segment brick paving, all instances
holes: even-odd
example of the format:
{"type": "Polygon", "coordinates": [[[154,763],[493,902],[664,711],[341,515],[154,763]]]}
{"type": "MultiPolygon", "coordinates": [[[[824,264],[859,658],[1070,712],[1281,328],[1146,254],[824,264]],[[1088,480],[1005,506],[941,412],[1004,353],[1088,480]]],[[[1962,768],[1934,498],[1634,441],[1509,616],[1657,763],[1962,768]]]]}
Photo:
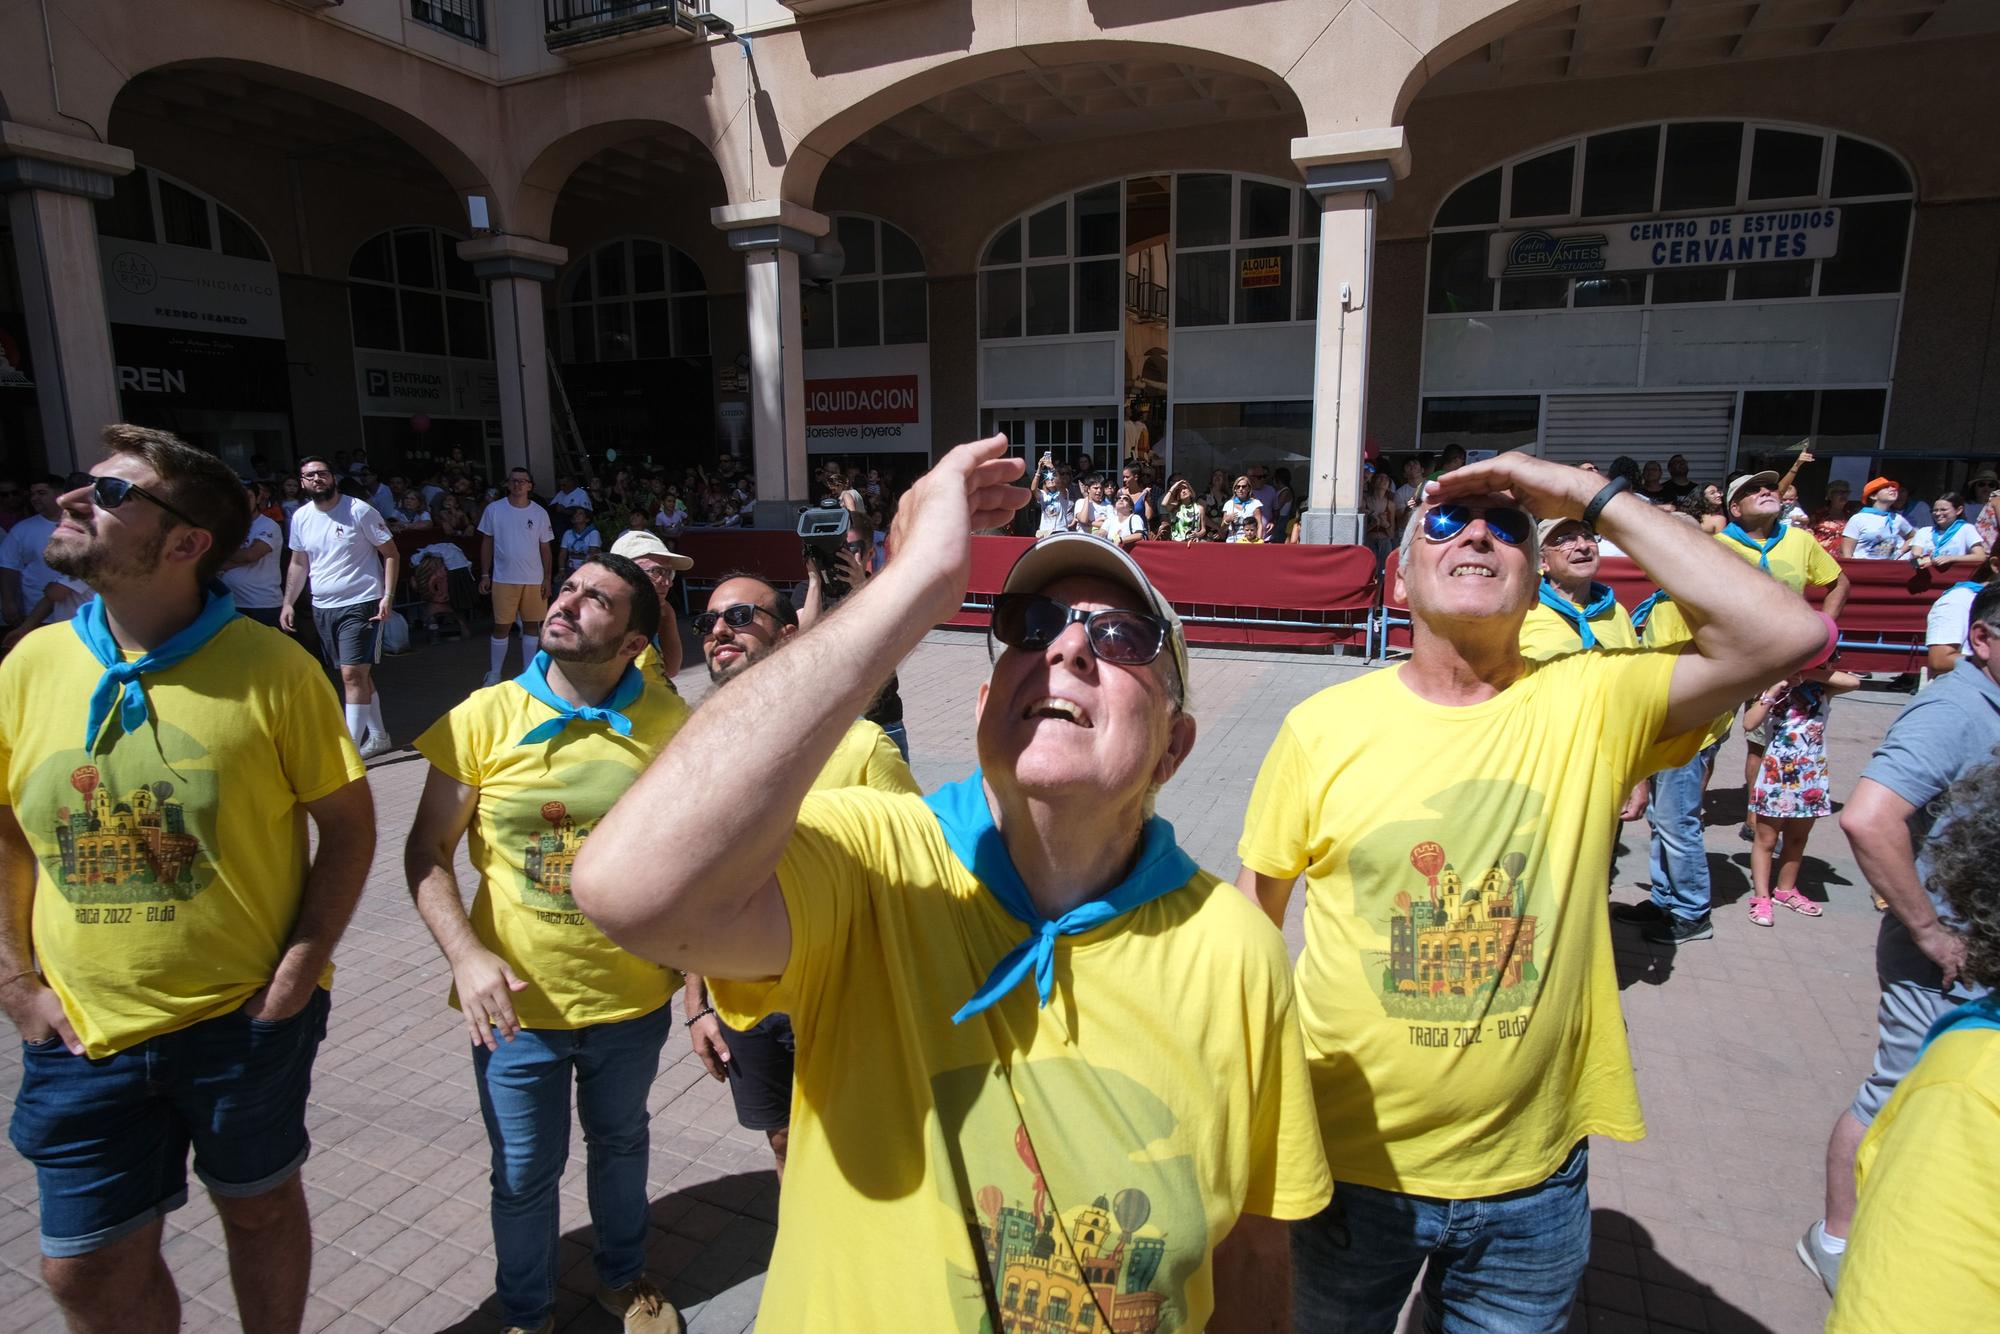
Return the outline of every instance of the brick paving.
{"type": "MultiPolygon", "coordinates": [[[[1806,861],[1803,886],[1830,905],[1819,921],[1782,913],[1774,930],[1752,928],[1737,902],[1748,893],[1748,845],[1739,840],[1741,744],[1733,738],[1720,757],[1707,839],[1718,904],[1716,939],[1671,951],[1615,927],[1620,982],[1651,1136],[1634,1146],[1597,1141],[1590,1163],[1595,1245],[1573,1331],[1814,1331],[1823,1324],[1828,1301],[1791,1252],[1796,1237],[1819,1212],[1824,1136],[1866,1069],[1873,1036],[1875,914],[1842,836],[1824,821],[1806,861]]],[[[304,1171],[316,1242],[308,1331],[497,1332],[487,1209],[487,1151],[459,1017],[443,1003],[450,975],[408,901],[399,854],[426,766],[406,751],[370,767],[382,834],[365,897],[340,951],[330,1034],[317,1064],[310,1115],[315,1149],[304,1171]]],[[[699,1334],[748,1330],[775,1231],[777,1190],[762,1137],[736,1127],[726,1089],[706,1076],[676,1027],[652,1093],[650,1268],[699,1334]]],[[[1191,691],[1202,732],[1191,764],[1161,795],[1159,805],[1202,865],[1233,878],[1241,815],[1255,771],[1285,710],[1318,689],[1364,669],[1355,660],[1216,649],[1197,652],[1191,691]]],[[[942,631],[931,636],[900,672],[918,779],[927,786],[961,776],[972,763],[972,696],[987,667],[980,639],[942,631]]],[[[63,1328],[39,1279],[33,1171],[10,1151],[0,1153],[0,1331],[38,1334],[63,1328]]],[[[484,669],[485,639],[425,646],[381,669],[386,714],[398,739],[409,740],[475,683],[484,669]]],[[[183,1295],[187,1331],[236,1329],[219,1221],[200,1190],[167,1224],[166,1253],[183,1295]]],[[[557,1329],[587,1334],[616,1328],[593,1304],[580,1131],[562,1184],[563,1258],[557,1329]]],[[[1835,704],[1832,753],[1836,794],[1843,797],[1904,696],[1862,691],[1835,704]]],[[[1626,839],[1613,885],[1621,900],[1644,896],[1644,825],[1626,839]]],[[[0,1109],[9,1113],[19,1077],[18,1047],[0,1043],[0,1109]]],[[[679,684],[691,700],[708,689],[696,653],[679,684]]],[[[1294,953],[1302,946],[1299,894],[1286,929],[1294,953]]]]}

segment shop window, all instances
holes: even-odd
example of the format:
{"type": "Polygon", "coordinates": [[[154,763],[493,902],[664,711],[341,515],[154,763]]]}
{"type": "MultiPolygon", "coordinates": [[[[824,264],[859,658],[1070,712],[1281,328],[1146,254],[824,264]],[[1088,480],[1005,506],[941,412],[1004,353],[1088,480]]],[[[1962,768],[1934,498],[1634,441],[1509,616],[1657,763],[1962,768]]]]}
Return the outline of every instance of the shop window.
{"type": "Polygon", "coordinates": [[[450,355],[483,361],[490,358],[490,329],[485,302],[475,299],[452,297],[445,301],[448,340],[450,355]]]}
{"type": "Polygon", "coordinates": [[[1879,449],[1888,393],[1883,387],[1853,389],[1754,391],[1744,392],[1738,443],[1738,459],[1752,460],[1791,451],[1800,440],[1810,438],[1816,455],[1872,453],[1879,449]]]}
{"type": "Polygon", "coordinates": [[[358,347],[485,360],[491,357],[489,309],[477,279],[456,253],[458,238],[433,228],[415,226],[382,233],[358,247],[349,264],[349,299],[355,342],[358,347]]]}
{"type": "Polygon", "coordinates": [[[394,349],[400,347],[399,324],[394,288],[369,284],[351,284],[349,290],[354,343],[357,347],[394,349]]]}
{"type": "Polygon", "coordinates": [[[1821,390],[1814,442],[1832,452],[1865,452],[1879,448],[1886,409],[1886,388],[1821,390]]]}
{"type": "Polygon", "coordinates": [[[1033,259],[1062,257],[1066,254],[1068,209],[1067,201],[1059,201],[1028,218],[1028,258],[1033,259]]]}
{"type": "Polygon", "coordinates": [[[1292,317],[1292,246],[1243,248],[1235,252],[1237,272],[1235,311],[1235,322],[1239,324],[1282,322],[1292,317]]]}
{"type": "Polygon", "coordinates": [[[1569,278],[1559,277],[1511,278],[1500,281],[1498,308],[1504,311],[1535,310],[1561,308],[1567,304],[1569,278]]]}
{"type": "Polygon", "coordinates": [[[1120,187],[1116,182],[1079,193],[1075,200],[1075,242],[1074,253],[1078,256],[1117,255],[1120,248],[1120,187]]]}
{"type": "Polygon", "coordinates": [[[1820,135],[1759,127],[1754,137],[1747,199],[1754,200],[1809,198],[1818,196],[1824,140],[1820,135]]]}
{"type": "Polygon", "coordinates": [[[1253,463],[1273,472],[1281,466],[1291,470],[1295,490],[1302,493],[1309,474],[1312,413],[1311,402],[1283,400],[1175,405],[1173,412],[1174,468],[1195,481],[1198,489],[1205,486],[1211,470],[1221,470],[1230,478],[1246,472],[1253,463]]]}
{"type": "Polygon", "coordinates": [[[1055,264],[1031,266],[1025,270],[1025,331],[1028,336],[1055,336],[1069,333],[1069,265],[1055,264]]]}
{"type": "Polygon", "coordinates": [[[1420,418],[1419,448],[1433,459],[1446,447],[1454,444],[1468,451],[1502,452],[1531,444],[1539,437],[1540,398],[1531,395],[1425,399],[1420,418]]]}
{"type": "Polygon", "coordinates": [[[259,237],[239,216],[217,205],[216,214],[219,248],[223,254],[238,258],[259,261],[269,261],[269,255],[259,237]]]}
{"type": "Polygon", "coordinates": [[[1319,276],[1319,244],[1300,245],[1298,252],[1297,320],[1308,321],[1316,319],[1319,276]]]}
{"type": "Polygon", "coordinates": [[[1498,223],[1502,171],[1497,168],[1462,185],[1449,196],[1439,210],[1435,223],[1438,228],[1498,223]]]}
{"type": "Polygon", "coordinates": [[[1585,143],[1584,172],[1580,212],[1586,217],[1647,213],[1652,211],[1660,134],[1656,125],[1591,136],[1585,143]]]}
{"type": "Polygon", "coordinates": [[[1427,313],[1452,314],[1492,310],[1494,283],[1488,276],[1488,233],[1440,233],[1432,237],[1427,313]]]}
{"type": "Polygon", "coordinates": [[[927,342],[927,281],[921,277],[885,279],[882,286],[883,295],[882,342],[891,345],[927,342]]]}
{"type": "Polygon", "coordinates": [[[1232,177],[1222,174],[1184,174],[1177,177],[1175,231],[1176,246],[1181,249],[1226,244],[1230,241],[1230,202],[1232,177]]]}
{"type": "Polygon", "coordinates": [[[1241,186],[1238,231],[1238,237],[1245,240],[1287,236],[1293,199],[1291,187],[1246,179],[1241,186]]]}
{"type": "Polygon", "coordinates": [[[1121,310],[1121,264],[1116,258],[1079,263],[1076,267],[1076,293],[1075,329],[1077,333],[1110,331],[1117,328],[1121,310]]]}
{"type": "Polygon", "coordinates": [[[1893,156],[1881,148],[1841,135],[1836,143],[1830,193],[1834,199],[1912,193],[1913,185],[1907,172],[1893,156]]]}
{"type": "Polygon", "coordinates": [[[1743,131],[1741,122],[1698,122],[1667,125],[1659,209],[1664,212],[1700,208],[1726,208],[1736,203],[1743,131]]]}
{"type": "Polygon", "coordinates": [[[1516,219],[1568,215],[1572,210],[1572,189],[1576,152],[1573,144],[1517,164],[1512,168],[1512,191],[1508,217],[1516,219]]]}
{"type": "Polygon", "coordinates": [[[1740,266],[1736,271],[1732,300],[1755,301],[1797,298],[1811,296],[1815,266],[1814,261],[1784,261],[1740,266]]]}
{"type": "MultiPolygon", "coordinates": [[[[557,328],[562,361],[572,363],[701,356],[708,355],[707,300],[701,270],[684,253],[660,240],[641,237],[608,242],[574,261],[560,283],[557,328]]],[[[447,285],[453,284],[448,260],[445,268],[447,285]]]]}
{"type": "Polygon", "coordinates": [[[1651,298],[1654,305],[1663,305],[1721,301],[1727,298],[1729,270],[1723,268],[1666,270],[1653,274],[1651,298]]]}
{"type": "Polygon", "coordinates": [[[436,244],[433,234],[427,229],[411,229],[395,233],[394,246],[397,280],[400,286],[435,290],[440,286],[435,258],[436,244]]]}
{"type": "Polygon", "coordinates": [[[1842,205],[1840,245],[1837,255],[1821,262],[1820,296],[1901,292],[1912,204],[1907,200],[1842,205]]]}
{"type": "Polygon", "coordinates": [[[1573,305],[1578,308],[1640,305],[1644,303],[1647,287],[1647,278],[1643,275],[1616,275],[1584,278],[1579,276],[1574,282],[1573,305]]]}
{"type": "Polygon", "coordinates": [[[860,215],[836,215],[834,233],[845,255],[841,275],[829,282],[806,281],[802,284],[804,340],[806,348],[860,347],[923,342],[927,339],[927,291],[921,255],[913,240],[891,224],[860,215]]]}
{"type": "Polygon", "coordinates": [[[1021,270],[1010,268],[981,274],[980,335],[982,339],[1016,338],[1022,335],[1021,270]]]}
{"type": "Polygon", "coordinates": [[[982,262],[987,266],[1016,263],[1020,261],[1020,223],[1010,224],[995,235],[989,246],[982,262]]]}
{"type": "Polygon", "coordinates": [[[435,292],[400,290],[397,295],[402,324],[402,351],[443,356],[447,351],[443,298],[435,292]]]}
{"type": "Polygon", "coordinates": [[[1227,324],[1230,318],[1231,252],[1224,250],[1183,253],[1178,257],[1176,274],[1175,324],[1185,327],[1227,324]]]}
{"type": "Polygon", "coordinates": [[[207,199],[163,178],[157,179],[162,239],[168,244],[200,249],[212,249],[207,199]]]}
{"type": "Polygon", "coordinates": [[[837,284],[835,288],[836,325],[839,346],[870,347],[880,345],[880,283],[873,278],[859,281],[837,284]]]}
{"type": "Polygon", "coordinates": [[[97,229],[101,236],[151,243],[155,240],[151,199],[150,171],[140,168],[114,180],[112,199],[97,201],[96,208],[97,229]]]}

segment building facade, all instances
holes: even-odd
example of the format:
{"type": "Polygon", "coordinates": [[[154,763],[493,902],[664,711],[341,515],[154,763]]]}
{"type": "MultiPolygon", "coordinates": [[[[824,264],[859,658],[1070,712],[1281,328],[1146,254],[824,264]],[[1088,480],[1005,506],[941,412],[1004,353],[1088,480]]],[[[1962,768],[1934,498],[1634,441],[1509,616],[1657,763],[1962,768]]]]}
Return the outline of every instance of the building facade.
{"type": "Polygon", "coordinates": [[[1699,480],[1812,444],[1806,485],[1887,470],[1924,493],[1957,486],[2000,447],[2000,159],[1983,146],[2000,98],[1984,69],[2000,51],[2000,7],[1977,0],[1583,0],[1219,0],[541,0],[46,0],[0,17],[0,443],[11,466],[86,466],[106,420],[168,426],[248,469],[349,449],[403,472],[448,453],[531,466],[546,483],[571,462],[551,422],[569,419],[591,455],[697,463],[735,452],[752,461],[762,505],[807,499],[812,455],[834,454],[909,473],[954,441],[1001,429],[1024,451],[1114,461],[1148,454],[1197,481],[1253,463],[1292,469],[1310,538],[1352,540],[1368,453],[1528,447],[1562,459],[1686,456],[1699,480]]]}

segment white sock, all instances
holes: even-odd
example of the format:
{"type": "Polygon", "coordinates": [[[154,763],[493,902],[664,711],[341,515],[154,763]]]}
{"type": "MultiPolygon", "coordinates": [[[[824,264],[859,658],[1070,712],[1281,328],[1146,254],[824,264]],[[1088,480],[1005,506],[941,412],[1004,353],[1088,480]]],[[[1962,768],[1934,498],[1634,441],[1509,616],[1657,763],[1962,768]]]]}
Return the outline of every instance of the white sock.
{"type": "Polygon", "coordinates": [[[524,630],[522,638],[524,670],[534,659],[539,650],[539,636],[526,634],[524,630]]]}
{"type": "Polygon", "coordinates": [[[1847,1239],[1833,1234],[1826,1230],[1824,1223],[1820,1226],[1821,1238],[1821,1245],[1828,1254],[1839,1255],[1843,1253],[1847,1247],[1847,1239]]]}
{"type": "Polygon", "coordinates": [[[351,738],[358,744],[364,741],[367,728],[367,719],[366,706],[347,702],[344,709],[346,726],[351,738]]]}
{"type": "Polygon", "coordinates": [[[490,667],[490,674],[497,677],[500,673],[506,657],[508,648],[508,638],[489,639],[490,667]]]}
{"type": "Polygon", "coordinates": [[[385,739],[389,736],[382,714],[379,693],[366,704],[366,716],[368,725],[371,731],[385,739]]]}

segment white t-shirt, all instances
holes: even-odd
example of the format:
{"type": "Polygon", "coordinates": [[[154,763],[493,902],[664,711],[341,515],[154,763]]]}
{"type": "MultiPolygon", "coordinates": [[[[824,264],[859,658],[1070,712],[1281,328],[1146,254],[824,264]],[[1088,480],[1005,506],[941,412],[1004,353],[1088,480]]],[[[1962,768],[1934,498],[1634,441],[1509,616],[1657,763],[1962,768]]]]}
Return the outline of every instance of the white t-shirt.
{"type": "Polygon", "coordinates": [[[1066,493],[1059,490],[1040,489],[1035,493],[1039,501],[1040,513],[1036,535],[1040,537],[1069,530],[1073,524],[1073,507],[1066,493]]]}
{"type": "Polygon", "coordinates": [[[544,579],[540,548],[554,538],[550,517],[542,506],[532,501],[518,508],[508,500],[501,499],[486,506],[478,525],[478,532],[493,539],[494,560],[491,577],[498,584],[541,585],[544,579]]]}
{"type": "Polygon", "coordinates": [[[261,540],[269,549],[265,555],[252,563],[221,570],[221,577],[239,608],[275,609],[284,603],[279,551],[284,541],[277,523],[262,513],[253,515],[243,549],[261,540]]]}
{"type": "Polygon", "coordinates": [[[1969,651],[1969,630],[1971,607],[1980,589],[1953,587],[1945,591],[1932,605],[1927,616],[1926,644],[1948,644],[1969,651]]]}
{"type": "Polygon", "coordinates": [[[1073,512],[1073,528],[1079,531],[1101,533],[1106,521],[1112,512],[1110,506],[1101,502],[1094,502],[1087,497],[1076,502],[1073,512]]]}
{"type": "Polygon", "coordinates": [[[591,553],[602,549],[602,538],[594,528],[587,527],[580,531],[573,528],[568,529],[562,534],[561,547],[564,557],[564,573],[573,572],[591,553]]]}
{"type": "Polygon", "coordinates": [[[439,542],[420,548],[411,556],[413,565],[427,558],[434,556],[442,560],[447,571],[471,570],[471,563],[460,546],[452,542],[439,542]]]}
{"type": "Polygon", "coordinates": [[[38,514],[30,514],[17,522],[0,543],[0,568],[18,572],[21,577],[21,615],[32,612],[51,582],[76,591],[78,598],[57,602],[45,623],[52,623],[69,619],[82,602],[92,596],[91,590],[80,581],[57,574],[45,562],[42,555],[59,521],[47,519],[38,514]]]}
{"type": "Polygon", "coordinates": [[[395,495],[385,483],[380,483],[367,501],[379,512],[385,515],[396,511],[400,497],[395,495]]]}
{"type": "Polygon", "coordinates": [[[343,607],[380,599],[383,594],[382,559],[376,548],[391,541],[391,532],[379,513],[365,501],[342,495],[325,511],[315,503],[303,504],[291,517],[289,546],[308,557],[313,606],[320,608],[343,607]]]}
{"type": "Polygon", "coordinates": [[[1248,498],[1232,497],[1222,506],[1222,520],[1226,536],[1225,541],[1234,543],[1261,541],[1264,505],[1254,494],[1248,498]]]}
{"type": "Polygon", "coordinates": [[[1405,509],[1409,508],[1412,498],[1417,495],[1423,483],[1404,483],[1395,487],[1392,493],[1392,498],[1396,506],[1405,509]]]}
{"type": "Polygon", "coordinates": [[[1106,535],[1115,541],[1129,537],[1144,537],[1145,529],[1143,521],[1137,513],[1119,517],[1115,513],[1106,525],[1106,535]]]}
{"type": "Polygon", "coordinates": [[[1910,540],[1913,555],[1939,558],[1949,558],[1970,555],[1973,546],[1981,544],[1983,540],[1976,526],[1969,520],[1962,520],[1954,533],[1940,545],[1938,530],[1929,523],[1915,530],[1910,540]]]}
{"type": "Polygon", "coordinates": [[[1843,537],[1855,539],[1854,559],[1892,559],[1902,541],[1915,531],[1901,515],[1868,507],[1858,512],[1845,523],[1843,537]]]}
{"type": "Polygon", "coordinates": [[[594,511],[593,502],[587,490],[580,486],[570,490],[557,493],[553,498],[553,504],[560,508],[580,508],[594,511]]]}

